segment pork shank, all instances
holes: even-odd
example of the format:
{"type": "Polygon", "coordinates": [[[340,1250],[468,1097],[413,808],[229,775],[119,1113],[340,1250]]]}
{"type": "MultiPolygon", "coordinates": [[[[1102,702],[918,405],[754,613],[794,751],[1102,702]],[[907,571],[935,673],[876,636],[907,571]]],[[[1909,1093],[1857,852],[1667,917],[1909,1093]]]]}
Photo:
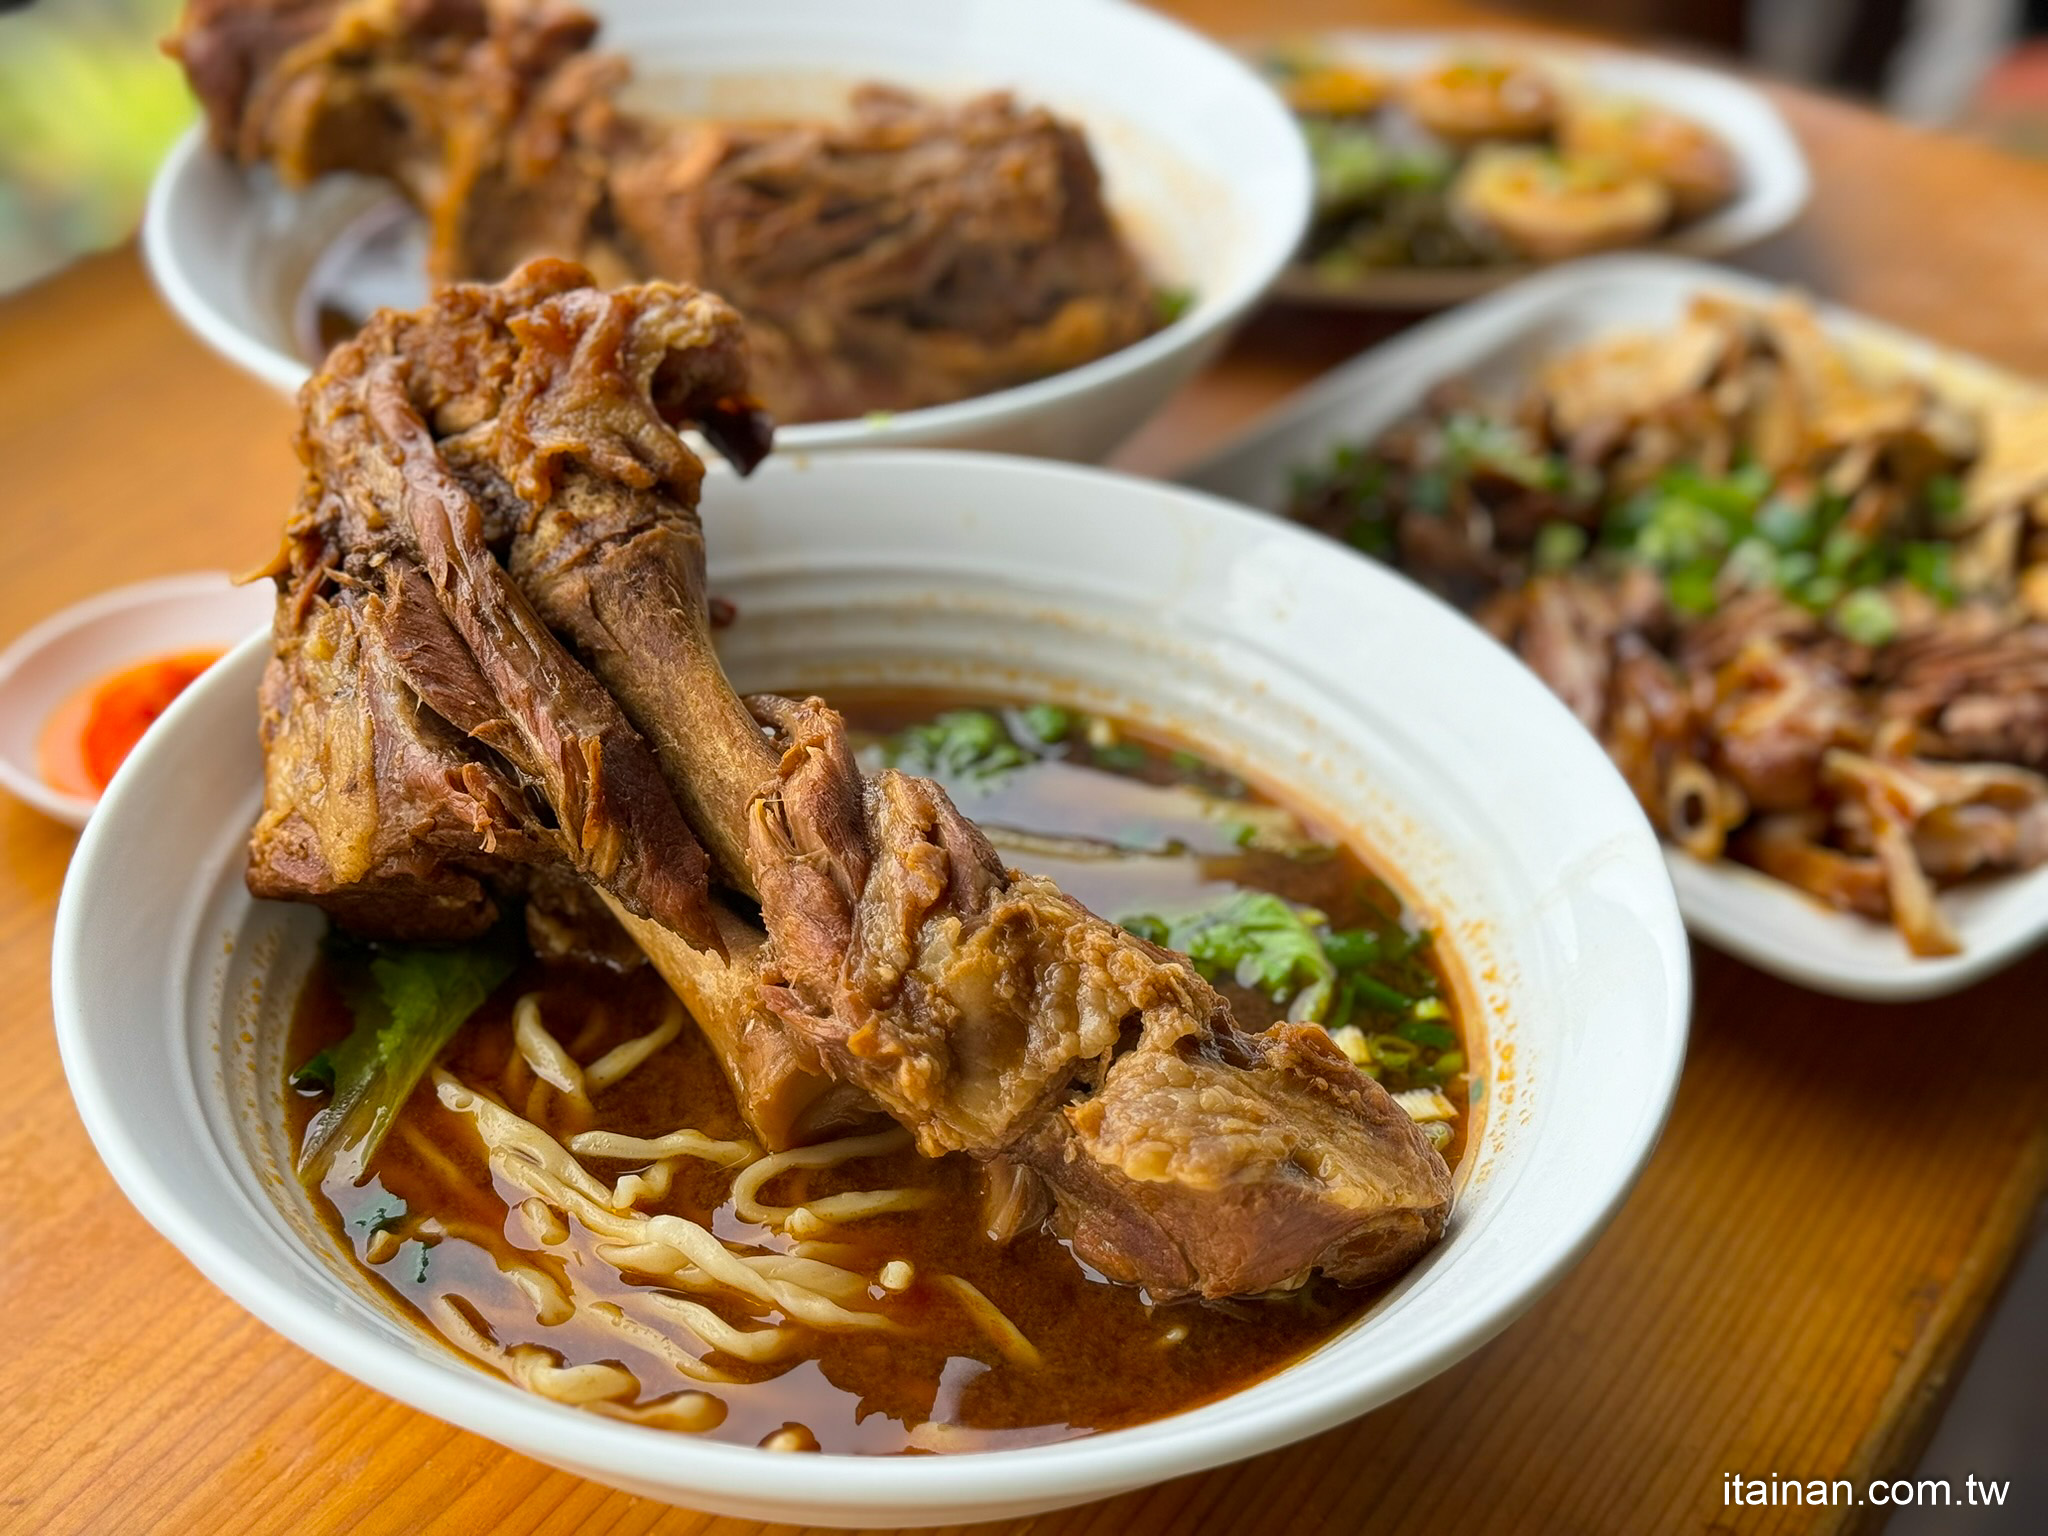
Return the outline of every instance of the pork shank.
{"type": "MultiPolygon", "coordinates": [[[[739,320],[719,300],[665,283],[601,293],[580,268],[544,260],[494,288],[452,287],[416,315],[383,314],[334,354],[301,394],[307,486],[279,565],[278,657],[265,698],[271,773],[252,857],[252,888],[322,901],[344,923],[370,911],[389,928],[417,890],[469,879],[491,861],[568,865],[605,895],[696,1010],[745,1102],[770,1070],[856,1094],[911,1129],[926,1154],[976,1157],[1030,1210],[1040,1190],[1078,1258],[1157,1297],[1255,1295],[1300,1284],[1318,1270],[1348,1284],[1384,1279],[1408,1266],[1441,1235],[1451,1202],[1449,1170],[1416,1125],[1314,1025],[1247,1032],[1189,962],[1096,917],[1044,879],[1009,871],[937,784],[893,771],[862,776],[838,716],[818,700],[736,699],[711,644],[698,496],[704,467],[674,429],[692,421],[745,469],[767,445],[747,400],[739,320]],[[338,782],[351,817],[336,845],[377,855],[293,862],[308,838],[319,846],[338,782]],[[743,929],[708,890],[711,882],[758,898],[763,938],[743,929]],[[366,637],[345,653],[322,638],[336,624],[366,637]]],[[[431,932],[449,932],[453,898],[429,913],[431,932]]]]}

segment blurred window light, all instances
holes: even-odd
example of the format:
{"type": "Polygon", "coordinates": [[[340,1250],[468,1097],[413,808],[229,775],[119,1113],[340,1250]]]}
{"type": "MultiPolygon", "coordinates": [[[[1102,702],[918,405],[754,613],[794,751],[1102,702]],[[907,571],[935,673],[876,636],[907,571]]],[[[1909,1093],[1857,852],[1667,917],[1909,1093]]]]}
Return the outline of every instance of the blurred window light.
{"type": "Polygon", "coordinates": [[[85,253],[120,243],[135,232],[154,168],[196,111],[177,67],[158,47],[177,16],[180,0],[36,0],[22,7],[0,5],[0,292],[20,288],[85,253]]]}

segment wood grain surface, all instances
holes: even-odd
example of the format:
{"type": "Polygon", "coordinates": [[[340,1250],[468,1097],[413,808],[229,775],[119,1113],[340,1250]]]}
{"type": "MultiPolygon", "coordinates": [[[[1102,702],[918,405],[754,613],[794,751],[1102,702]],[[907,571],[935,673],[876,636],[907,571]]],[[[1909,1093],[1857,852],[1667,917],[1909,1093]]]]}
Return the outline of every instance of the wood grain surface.
{"type": "MultiPolygon", "coordinates": [[[[1217,1531],[1779,1531],[1853,1528],[1874,1512],[1723,1509],[1723,1473],[1859,1479],[1908,1468],[2040,1198],[2048,1168],[2048,1063],[2038,1045],[2048,954],[1947,1002],[1890,1009],[1819,999],[1702,951],[1693,1049],[1672,1122],[1632,1201],[1572,1275],[1492,1345],[1395,1405],[1296,1448],[1028,1525],[1062,1533],[1217,1531]]],[[[299,1354],[219,1295],[137,1217],[95,1159],[66,1093],[51,1033],[46,975],[52,916],[73,834],[0,799],[0,1408],[0,1529],[28,1531],[733,1532],[752,1528],[627,1497],[540,1466],[396,1404],[299,1354]]],[[[157,573],[254,564],[268,554],[295,487],[287,405],[210,357],[162,311],[130,252],[119,252],[0,303],[0,641],[88,592],[157,573]]],[[[2026,372],[2048,373],[2048,172],[1801,93],[1776,92],[1817,169],[1817,198],[1802,224],[1747,264],[2026,372]]],[[[1273,313],[1124,451],[1124,465],[1156,473],[1213,446],[1219,434],[1385,330],[1370,318],[1273,313]]],[[[1279,13],[1290,27],[1355,18],[1355,9],[1300,0],[1279,13]]],[[[1245,6],[1191,0],[1180,8],[1218,29],[1247,26],[1245,6]]],[[[1410,20],[1450,14],[1431,5],[1399,9],[1410,20]]]]}

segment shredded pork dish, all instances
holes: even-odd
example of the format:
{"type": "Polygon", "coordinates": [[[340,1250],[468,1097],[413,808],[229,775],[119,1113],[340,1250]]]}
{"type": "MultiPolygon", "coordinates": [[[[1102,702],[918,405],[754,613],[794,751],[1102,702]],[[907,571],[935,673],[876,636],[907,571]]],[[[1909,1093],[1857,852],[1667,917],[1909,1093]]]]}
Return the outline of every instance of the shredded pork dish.
{"type": "Polygon", "coordinates": [[[1936,896],[1943,887],[2048,860],[2048,415],[2048,403],[2029,393],[1968,391],[1845,351],[1794,298],[1757,308],[1701,297],[1675,327],[1602,339],[1557,355],[1506,398],[1455,381],[1435,389],[1415,417],[1297,474],[1292,514],[1401,568],[1468,610],[1523,658],[1599,737],[1661,832],[1695,856],[1737,859],[1843,910],[1893,923],[1916,954],[1941,955],[1959,944],[1936,896]]]}

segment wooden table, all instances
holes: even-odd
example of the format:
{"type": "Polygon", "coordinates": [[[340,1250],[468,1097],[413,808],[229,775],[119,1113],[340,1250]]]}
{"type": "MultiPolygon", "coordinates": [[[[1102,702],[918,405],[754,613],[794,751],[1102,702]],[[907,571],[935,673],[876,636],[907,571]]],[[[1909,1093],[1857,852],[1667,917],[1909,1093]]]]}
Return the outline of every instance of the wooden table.
{"type": "MultiPolygon", "coordinates": [[[[1063,1533],[1202,1530],[1583,1531],[1842,1529],[1858,1514],[1722,1509],[1723,1473],[1861,1479],[1908,1470],[2048,1179],[2047,953],[1949,1001],[1891,1010],[1819,999],[1702,951],[1692,1054],[1671,1124],[1632,1201],[1578,1269],[1499,1341],[1395,1405],[1291,1450],[1031,1524],[1063,1533]]],[[[46,981],[53,909],[73,836],[8,800],[0,806],[0,1322],[0,1528],[39,1531],[677,1532],[741,1527],[630,1498],[539,1466],[400,1406],[308,1359],[241,1313],[144,1226],[96,1161],[68,1099],[51,1038],[46,981]]],[[[267,556],[295,487],[286,405],[209,356],[164,313],[125,250],[0,304],[0,642],[60,605],[115,583],[188,568],[247,566],[267,556]]],[[[2022,370],[2048,374],[2048,172],[1798,92],[1777,91],[1816,168],[1817,198],[1800,227],[1751,258],[1754,267],[2022,370]]],[[[1385,322],[1274,313],[1125,450],[1127,467],[1163,471],[1213,443],[1218,433],[1370,340],[1385,322]]],[[[1237,8],[1214,0],[1184,10],[1224,27],[1237,8]]],[[[1288,13],[1300,25],[1341,14],[1305,0],[1288,13]]]]}

